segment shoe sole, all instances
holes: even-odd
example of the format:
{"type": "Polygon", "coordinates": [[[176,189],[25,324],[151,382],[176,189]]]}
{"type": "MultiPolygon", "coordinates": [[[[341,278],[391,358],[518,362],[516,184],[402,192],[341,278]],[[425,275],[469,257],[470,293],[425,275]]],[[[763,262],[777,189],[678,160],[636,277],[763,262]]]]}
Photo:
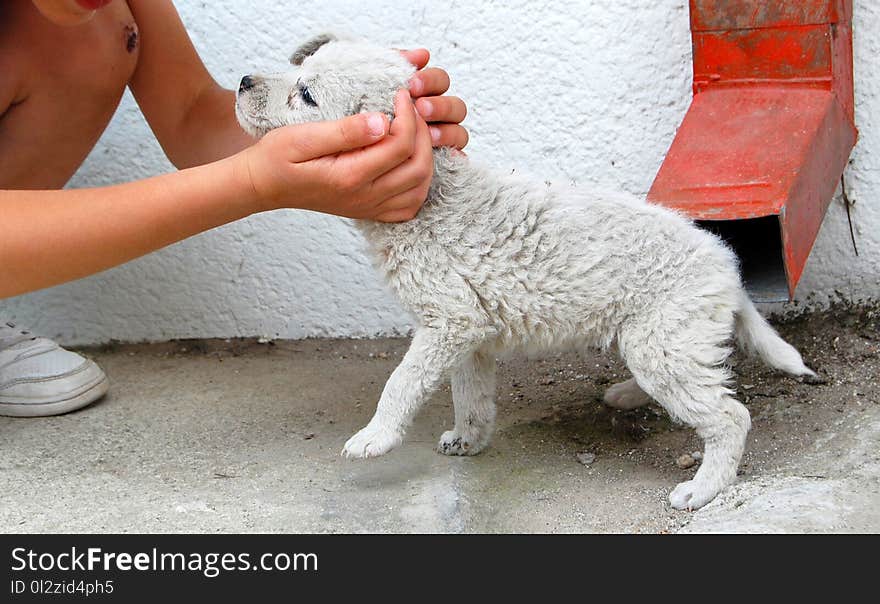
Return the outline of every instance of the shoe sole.
{"type": "Polygon", "coordinates": [[[99,370],[99,375],[92,383],[85,386],[77,394],[65,399],[40,402],[29,401],[23,402],[16,402],[0,401],[0,416],[17,417],[44,417],[65,414],[85,407],[95,402],[104,396],[109,388],[109,381],[105,374],[99,370]]]}

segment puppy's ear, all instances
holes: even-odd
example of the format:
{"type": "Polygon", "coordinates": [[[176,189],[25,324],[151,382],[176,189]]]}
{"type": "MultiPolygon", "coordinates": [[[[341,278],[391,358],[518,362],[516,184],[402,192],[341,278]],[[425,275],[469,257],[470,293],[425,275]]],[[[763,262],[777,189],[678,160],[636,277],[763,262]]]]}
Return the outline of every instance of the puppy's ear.
{"type": "Polygon", "coordinates": [[[290,58],[290,63],[296,66],[301,65],[305,59],[312,55],[323,46],[330,42],[338,40],[337,36],[328,33],[319,35],[310,40],[297,49],[290,58]]]}

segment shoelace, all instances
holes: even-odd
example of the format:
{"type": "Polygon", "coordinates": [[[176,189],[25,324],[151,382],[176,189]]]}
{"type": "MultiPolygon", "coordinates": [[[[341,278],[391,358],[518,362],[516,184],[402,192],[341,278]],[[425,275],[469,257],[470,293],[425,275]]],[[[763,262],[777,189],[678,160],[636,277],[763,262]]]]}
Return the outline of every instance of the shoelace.
{"type": "Polygon", "coordinates": [[[8,348],[22,342],[35,339],[35,337],[27,331],[16,327],[13,323],[8,322],[4,323],[0,323],[0,349],[8,348]]]}

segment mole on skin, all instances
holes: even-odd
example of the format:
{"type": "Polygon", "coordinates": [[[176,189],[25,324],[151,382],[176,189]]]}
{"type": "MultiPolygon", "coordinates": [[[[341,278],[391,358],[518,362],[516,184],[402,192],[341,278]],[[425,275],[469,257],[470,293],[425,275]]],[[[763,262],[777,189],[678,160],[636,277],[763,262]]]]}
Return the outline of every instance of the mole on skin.
{"type": "Polygon", "coordinates": [[[125,25],[124,31],[125,35],[126,50],[130,53],[134,52],[138,45],[138,30],[136,24],[125,25]]]}

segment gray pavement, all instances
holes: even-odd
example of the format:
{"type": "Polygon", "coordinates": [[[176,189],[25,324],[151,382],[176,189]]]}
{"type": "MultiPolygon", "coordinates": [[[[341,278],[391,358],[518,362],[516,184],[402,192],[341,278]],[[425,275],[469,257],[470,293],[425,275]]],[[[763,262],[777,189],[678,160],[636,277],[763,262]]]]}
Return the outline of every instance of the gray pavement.
{"type": "Polygon", "coordinates": [[[677,512],[666,504],[666,493],[697,469],[677,467],[676,458],[702,448],[693,430],[672,424],[658,407],[623,413],[605,409],[599,401],[604,388],[628,375],[612,354],[563,355],[542,360],[518,359],[501,364],[498,432],[490,449],[475,458],[448,458],[433,452],[438,436],[452,424],[449,388],[440,391],[418,418],[404,445],[384,458],[349,462],[338,455],[346,439],[369,420],[382,386],[407,347],[407,340],[317,340],[270,343],[221,341],[111,346],[86,352],[102,365],[112,380],[111,394],[97,405],[65,416],[34,420],[0,418],[0,532],[494,532],[880,532],[880,344],[876,312],[861,310],[804,318],[784,325],[782,331],[827,378],[827,385],[809,385],[777,375],[749,359],[738,362],[740,396],[750,408],[754,424],[738,484],[698,513],[677,512]],[[578,461],[580,452],[596,455],[588,466],[578,461]]]}

